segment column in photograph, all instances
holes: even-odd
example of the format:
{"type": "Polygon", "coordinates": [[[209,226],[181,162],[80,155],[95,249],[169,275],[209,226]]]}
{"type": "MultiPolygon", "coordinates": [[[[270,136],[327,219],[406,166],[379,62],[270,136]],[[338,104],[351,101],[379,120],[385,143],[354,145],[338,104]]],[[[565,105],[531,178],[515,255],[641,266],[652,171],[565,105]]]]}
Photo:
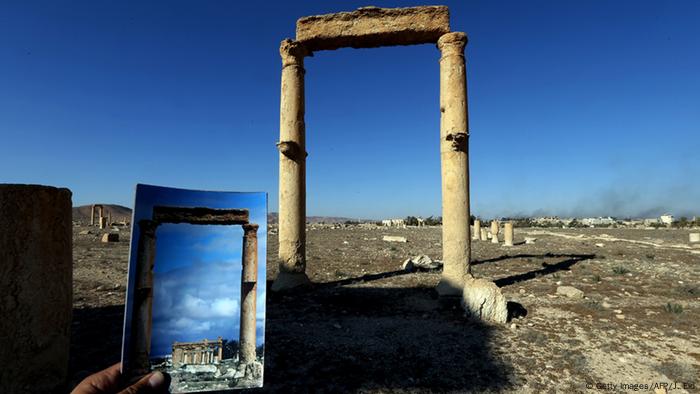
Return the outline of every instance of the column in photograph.
{"type": "Polygon", "coordinates": [[[242,226],[244,231],[242,255],[241,296],[240,329],[240,341],[239,362],[244,363],[254,362],[256,359],[255,351],[256,343],[256,301],[258,260],[257,231],[259,226],[256,224],[247,224],[242,226]]]}

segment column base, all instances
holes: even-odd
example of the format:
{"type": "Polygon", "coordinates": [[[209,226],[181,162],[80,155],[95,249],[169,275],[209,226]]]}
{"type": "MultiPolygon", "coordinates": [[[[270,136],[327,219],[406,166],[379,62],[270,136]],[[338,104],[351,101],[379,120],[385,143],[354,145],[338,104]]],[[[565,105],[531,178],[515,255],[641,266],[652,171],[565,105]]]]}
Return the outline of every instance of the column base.
{"type": "Polygon", "coordinates": [[[453,280],[448,279],[443,277],[440,281],[436,287],[436,290],[441,297],[454,297],[458,296],[461,297],[463,293],[463,283],[458,283],[453,280]]]}
{"type": "Polygon", "coordinates": [[[290,289],[304,286],[308,286],[312,283],[304,272],[300,273],[292,273],[280,271],[277,277],[272,284],[271,289],[274,292],[282,291],[290,289]]]}

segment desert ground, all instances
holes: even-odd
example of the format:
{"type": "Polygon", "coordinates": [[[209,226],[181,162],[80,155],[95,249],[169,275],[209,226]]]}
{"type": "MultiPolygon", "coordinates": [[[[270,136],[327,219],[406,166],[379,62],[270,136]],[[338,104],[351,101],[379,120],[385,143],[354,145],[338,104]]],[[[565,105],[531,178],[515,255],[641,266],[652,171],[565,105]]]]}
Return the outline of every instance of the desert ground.
{"type": "MultiPolygon", "coordinates": [[[[436,260],[441,257],[441,228],[372,228],[338,225],[310,225],[307,231],[307,272],[314,283],[312,288],[279,294],[267,293],[267,306],[264,392],[480,392],[487,391],[550,392],[696,392],[700,391],[700,245],[688,243],[688,229],[552,229],[516,228],[513,248],[478,240],[472,243],[472,274],[497,282],[513,308],[513,316],[506,325],[487,324],[466,318],[457,301],[438,298],[434,289],[440,278],[439,270],[408,272],[401,267],[407,257],[425,254],[436,260]],[[572,286],[584,293],[580,299],[556,293],[559,286],[572,286]],[[384,235],[406,236],[407,243],[382,241],[384,235]],[[525,236],[537,238],[535,243],[524,244],[525,236]]],[[[129,227],[119,227],[120,242],[100,243],[100,233],[106,231],[81,224],[74,226],[74,308],[70,371],[73,385],[87,375],[119,361],[129,242],[129,227]]],[[[268,234],[267,281],[276,277],[277,234],[273,224],[268,234]]]]}

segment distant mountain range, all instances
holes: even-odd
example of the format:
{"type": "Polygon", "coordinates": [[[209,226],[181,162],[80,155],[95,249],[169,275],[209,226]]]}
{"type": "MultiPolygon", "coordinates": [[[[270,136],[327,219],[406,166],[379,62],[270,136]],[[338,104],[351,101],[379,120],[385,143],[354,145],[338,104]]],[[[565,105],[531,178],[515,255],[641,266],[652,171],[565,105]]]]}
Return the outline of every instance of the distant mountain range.
{"type": "MultiPolygon", "coordinates": [[[[108,216],[110,212],[113,221],[131,221],[132,212],[131,208],[125,207],[120,205],[108,204],[102,204],[104,211],[104,216],[108,216]]],[[[89,222],[91,218],[91,211],[92,205],[82,205],[84,206],[72,207],[72,216],[74,221],[89,222]]]]}

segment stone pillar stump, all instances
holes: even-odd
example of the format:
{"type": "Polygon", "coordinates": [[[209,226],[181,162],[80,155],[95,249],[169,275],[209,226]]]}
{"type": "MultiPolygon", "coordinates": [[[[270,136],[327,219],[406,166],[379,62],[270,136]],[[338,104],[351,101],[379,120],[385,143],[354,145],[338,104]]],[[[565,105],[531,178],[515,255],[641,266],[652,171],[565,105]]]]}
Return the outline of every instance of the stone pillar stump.
{"type": "Polygon", "coordinates": [[[7,394],[22,393],[46,393],[66,390],[65,385],[69,358],[70,334],[72,315],[72,214],[71,191],[65,188],[58,188],[46,186],[2,184],[0,190],[0,392],[7,394]]]}

